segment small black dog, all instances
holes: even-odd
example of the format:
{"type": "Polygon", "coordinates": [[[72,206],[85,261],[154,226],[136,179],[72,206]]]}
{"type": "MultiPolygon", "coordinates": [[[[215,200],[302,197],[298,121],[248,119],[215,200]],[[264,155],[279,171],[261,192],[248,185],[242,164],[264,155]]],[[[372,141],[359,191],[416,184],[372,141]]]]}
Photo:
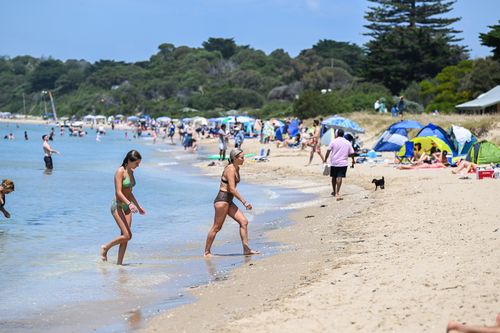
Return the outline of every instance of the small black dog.
{"type": "Polygon", "coordinates": [[[372,183],[375,183],[375,192],[379,186],[382,190],[383,189],[385,188],[385,181],[383,176],[381,179],[374,179],[373,178],[372,183]]]}

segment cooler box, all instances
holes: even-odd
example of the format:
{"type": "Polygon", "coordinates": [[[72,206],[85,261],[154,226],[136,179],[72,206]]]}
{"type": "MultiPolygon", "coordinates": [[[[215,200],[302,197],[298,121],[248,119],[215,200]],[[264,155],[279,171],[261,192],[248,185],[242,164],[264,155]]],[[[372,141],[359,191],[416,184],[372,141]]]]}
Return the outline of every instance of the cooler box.
{"type": "Polygon", "coordinates": [[[494,170],[478,170],[477,173],[477,179],[489,178],[493,178],[494,172],[494,170]]]}

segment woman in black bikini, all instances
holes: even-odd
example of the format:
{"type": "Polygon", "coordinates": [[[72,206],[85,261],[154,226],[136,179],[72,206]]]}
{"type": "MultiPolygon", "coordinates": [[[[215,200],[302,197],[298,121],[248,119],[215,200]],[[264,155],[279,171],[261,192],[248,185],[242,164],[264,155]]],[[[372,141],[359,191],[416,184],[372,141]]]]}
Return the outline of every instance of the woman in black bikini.
{"type": "Polygon", "coordinates": [[[233,203],[233,198],[238,199],[245,207],[248,211],[252,209],[252,205],[242,198],[236,188],[240,180],[239,168],[244,162],[244,155],[242,149],[234,149],[230,152],[229,163],[225,168],[222,174],[219,192],[214,201],[215,214],[214,219],[214,223],[208,234],[204,253],[205,257],[211,257],[211,247],[216,235],[221,229],[228,214],[240,225],[240,235],[243,247],[243,251],[244,255],[249,255],[258,254],[258,251],[251,250],[248,244],[248,221],[241,210],[233,203]]]}

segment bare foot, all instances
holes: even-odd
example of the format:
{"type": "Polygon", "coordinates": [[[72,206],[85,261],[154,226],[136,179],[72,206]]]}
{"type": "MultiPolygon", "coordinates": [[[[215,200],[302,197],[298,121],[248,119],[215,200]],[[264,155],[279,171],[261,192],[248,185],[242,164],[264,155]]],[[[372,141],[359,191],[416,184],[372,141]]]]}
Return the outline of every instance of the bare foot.
{"type": "Polygon", "coordinates": [[[212,256],[213,255],[209,252],[206,252],[204,255],[205,258],[211,258],[212,256]]]}
{"type": "Polygon", "coordinates": [[[260,254],[260,252],[256,250],[250,250],[245,252],[244,251],[244,255],[253,255],[260,254]]]}
{"type": "Polygon", "coordinates": [[[103,244],[101,247],[100,253],[100,257],[101,261],[106,262],[107,260],[107,250],[105,246],[103,244]]]}
{"type": "Polygon", "coordinates": [[[344,200],[342,199],[344,198],[339,195],[337,195],[336,198],[337,202],[338,201],[344,200]]]}

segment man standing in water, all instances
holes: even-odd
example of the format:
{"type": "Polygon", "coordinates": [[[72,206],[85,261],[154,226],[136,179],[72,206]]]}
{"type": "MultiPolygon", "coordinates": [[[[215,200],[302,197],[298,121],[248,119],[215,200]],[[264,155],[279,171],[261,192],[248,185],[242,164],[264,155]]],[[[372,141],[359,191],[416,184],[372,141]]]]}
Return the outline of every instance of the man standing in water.
{"type": "Polygon", "coordinates": [[[54,169],[53,168],[52,156],[51,158],[52,153],[60,154],[61,153],[57,151],[53,149],[52,149],[48,142],[49,141],[49,137],[48,135],[44,135],[42,136],[43,144],[44,158],[46,169],[50,170],[54,169]]]}

